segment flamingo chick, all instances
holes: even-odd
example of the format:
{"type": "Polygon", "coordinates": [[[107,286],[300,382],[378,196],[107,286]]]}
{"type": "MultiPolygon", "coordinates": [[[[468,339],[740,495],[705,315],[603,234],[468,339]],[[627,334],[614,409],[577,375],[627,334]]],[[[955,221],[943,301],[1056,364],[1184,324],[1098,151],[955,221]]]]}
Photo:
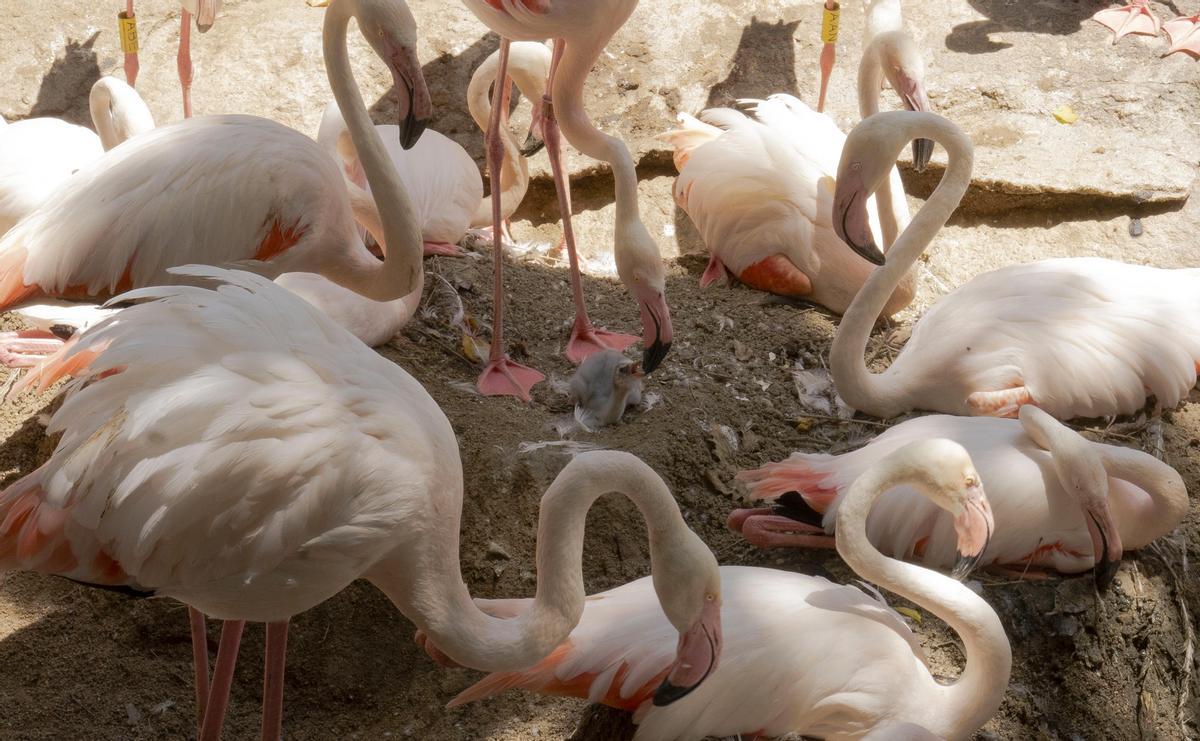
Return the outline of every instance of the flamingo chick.
{"type": "Polygon", "coordinates": [[[852,132],[843,150],[833,205],[835,231],[855,252],[882,267],[876,269],[844,315],[831,349],[829,370],[839,393],[854,408],[885,419],[915,408],[961,415],[1015,416],[1020,405],[1032,403],[1060,419],[1128,414],[1142,408],[1149,394],[1168,409],[1179,403],[1196,383],[1200,351],[1200,269],[1162,269],[1095,258],[1054,259],[1006,267],[976,277],[940,300],[924,314],[908,342],[885,372],[872,375],[862,358],[872,326],[894,290],[959,203],[971,179],[972,142],[955,124],[931,113],[887,112],[866,119],[852,132]],[[885,183],[903,143],[917,137],[930,137],[946,147],[950,162],[940,184],[885,258],[876,246],[869,225],[865,199],[885,183]]]}
{"type": "Polygon", "coordinates": [[[420,237],[407,196],[373,129],[349,67],[345,30],[351,16],[406,92],[400,99],[401,139],[409,146],[416,142],[431,108],[415,49],[416,29],[411,13],[401,0],[334,0],[326,14],[324,34],[325,56],[332,88],[344,112],[380,206],[362,204],[371,198],[351,198],[337,167],[319,145],[298,132],[271,121],[249,116],[210,116],[147,131],[86,165],[0,241],[0,312],[51,299],[83,300],[105,298],[132,288],[169,281],[168,268],[189,263],[222,264],[240,262],[272,278],[284,272],[315,272],[374,301],[393,301],[419,292],[422,278],[420,237]],[[378,229],[392,248],[383,263],[368,252],[356,233],[355,216],[382,219],[378,229]]]}
{"type": "Polygon", "coordinates": [[[569,400],[575,405],[575,418],[586,428],[591,430],[619,422],[627,407],[641,403],[644,374],[639,370],[636,362],[617,351],[610,349],[591,355],[582,362],[570,382],[569,400]]]}
{"type": "MultiPolygon", "coordinates": [[[[831,222],[831,205],[838,158],[846,138],[829,116],[815,112],[792,96],[779,94],[762,101],[749,101],[754,118],[730,109],[708,109],[695,118],[681,113],[681,126],[658,137],[672,145],[679,175],[674,188],[675,200],[696,225],[710,251],[710,261],[701,279],[702,287],[727,280],[729,275],[756,289],[816,303],[843,314],[870,274],[873,264],[846,251],[831,222]]],[[[924,64],[915,43],[900,25],[899,3],[894,0],[874,0],[867,9],[868,29],[858,75],[859,110],[864,118],[878,111],[881,83],[887,79],[909,110],[929,110],[924,83],[924,64]]],[[[873,234],[889,247],[910,219],[899,172],[894,168],[886,184],[867,204],[873,234]]],[[[882,311],[888,316],[910,304],[916,285],[910,274],[892,295],[882,311]]],[[[932,153],[932,143],[922,139],[914,142],[914,162],[922,170],[932,153]]]]}
{"type": "MultiPolygon", "coordinates": [[[[1138,549],[1175,528],[1187,512],[1188,500],[1183,480],[1172,467],[1141,451],[1089,441],[1029,404],[1021,408],[1020,420],[934,415],[909,420],[891,428],[860,449],[840,455],[794,453],[789,459],[738,475],[750,488],[752,498],[775,501],[772,508],[735,510],[728,519],[731,527],[759,547],[830,547],[839,507],[856,478],[889,454],[913,441],[937,437],[952,439],[967,449],[987,484],[997,529],[980,563],[1019,575],[1040,576],[1043,568],[1066,574],[1093,570],[1099,586],[1106,587],[1118,568],[1123,550],[1138,549]]],[[[931,568],[949,569],[954,563],[954,534],[951,520],[910,488],[897,488],[879,501],[867,526],[870,540],[889,556],[916,560],[931,568]]]]}
{"type": "Polygon", "coordinates": [[[207,652],[203,630],[193,632],[202,741],[219,738],[244,620],[268,623],[263,739],[280,739],[287,622],[362,577],[369,579],[454,662],[488,671],[509,671],[537,663],[566,638],[584,609],[581,564],[586,510],[602,495],[615,491],[632,499],[646,518],[654,577],[669,623],[678,627],[678,653],[658,692],[662,703],[687,694],[717,667],[720,654],[720,581],[715,558],[687,527],[667,486],[649,467],[627,452],[601,452],[576,456],[548,488],[540,508],[537,599],[516,619],[496,620],[474,607],[457,563],[463,477],[454,430],[435,402],[408,373],[370,350],[313,307],[260,276],[201,265],[172,270],[217,285],[144,288],[121,297],[139,303],[87,332],[49,363],[44,381],[77,375],[48,430],[64,434],[50,460],[0,494],[0,570],[35,570],[91,584],[123,586],[174,598],[225,621],[211,692],[205,695],[207,652]]]}
{"type": "MultiPolygon", "coordinates": [[[[725,566],[720,569],[726,601],[721,616],[728,637],[720,665],[701,687],[670,707],[659,707],[648,701],[655,682],[671,664],[672,628],[654,601],[649,580],[644,579],[592,597],[586,602],[582,619],[566,642],[542,661],[525,670],[490,675],[451,701],[451,707],[516,688],[579,697],[633,711],[639,740],[696,741],[709,736],[855,738],[968,738],[994,714],[1004,695],[1011,669],[1011,652],[1002,625],[987,602],[956,581],[935,572],[894,561],[880,554],[866,537],[873,502],[894,486],[910,487],[952,518],[964,576],[986,547],[993,526],[988,504],[966,451],[947,440],[925,440],[907,444],[876,463],[853,484],[838,515],[837,551],[860,577],[911,600],[948,623],[963,639],[967,665],[957,680],[946,686],[933,677],[919,642],[902,619],[877,596],[821,578],[762,568],[725,566]]],[[[509,614],[524,609],[523,601],[479,601],[493,614],[509,614]]]]}

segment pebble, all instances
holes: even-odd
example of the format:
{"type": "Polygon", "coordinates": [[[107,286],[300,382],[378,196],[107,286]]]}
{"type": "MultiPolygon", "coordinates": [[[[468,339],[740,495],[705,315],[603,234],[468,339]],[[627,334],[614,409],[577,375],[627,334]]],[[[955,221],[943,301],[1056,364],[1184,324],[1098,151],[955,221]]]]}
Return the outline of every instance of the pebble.
{"type": "Polygon", "coordinates": [[[1128,230],[1131,237],[1140,237],[1143,233],[1143,226],[1140,218],[1131,218],[1129,225],[1128,230]]]}

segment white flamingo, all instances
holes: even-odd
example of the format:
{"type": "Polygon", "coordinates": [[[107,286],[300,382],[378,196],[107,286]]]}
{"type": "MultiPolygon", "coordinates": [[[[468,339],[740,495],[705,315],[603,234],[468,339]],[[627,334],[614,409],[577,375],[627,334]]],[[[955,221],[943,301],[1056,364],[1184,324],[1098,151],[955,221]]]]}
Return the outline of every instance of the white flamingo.
{"type": "MultiPolygon", "coordinates": [[[[935,437],[952,439],[965,447],[987,484],[997,528],[980,563],[1024,576],[1039,577],[1048,569],[1067,574],[1093,570],[1102,589],[1112,580],[1124,551],[1140,548],[1175,528],[1188,511],[1188,495],[1182,478],[1172,467],[1139,450],[1090,442],[1032,405],[1021,407],[1020,420],[934,415],[909,420],[891,428],[860,449],[840,455],[794,453],[790,458],[738,476],[749,483],[752,498],[775,500],[774,508],[735,510],[728,524],[760,547],[833,547],[832,532],[840,505],[856,478],[883,458],[912,441],[935,437]]],[[[867,530],[872,542],[889,556],[917,560],[932,568],[951,568],[955,559],[954,537],[951,519],[909,487],[889,492],[874,508],[867,530]]]]}
{"type": "Polygon", "coordinates": [[[279,739],[287,620],[333,596],[358,577],[368,578],[454,662],[485,670],[513,670],[538,662],[565,639],[583,611],[582,544],[587,509],[603,494],[616,491],[632,499],[647,520],[654,577],[669,620],[679,628],[678,659],[659,692],[664,702],[690,692],[719,662],[721,583],[715,560],[701,540],[688,529],[668,488],[648,466],[625,452],[581,454],[566,466],[545,494],[540,511],[537,596],[530,609],[513,619],[495,620],[474,606],[457,566],[463,477],[455,433],[436,403],[408,373],[370,350],[320,311],[259,275],[191,265],[176,272],[217,282],[215,287],[175,286],[136,289],[125,298],[142,302],[90,330],[49,362],[43,380],[78,375],[48,430],[64,433],[51,460],[0,493],[0,569],[29,569],[99,585],[120,585],[178,599],[196,611],[225,620],[210,696],[203,618],[192,626],[203,741],[219,737],[244,620],[267,622],[263,739],[279,739]]]}
{"type": "MultiPolygon", "coordinates": [[[[944,685],[932,676],[920,644],[901,618],[877,597],[821,578],[761,568],[724,566],[720,569],[725,602],[721,616],[727,635],[720,666],[697,690],[668,708],[648,702],[655,682],[671,664],[672,630],[656,605],[647,579],[594,596],[586,604],[581,622],[557,651],[528,669],[491,675],[453,699],[452,706],[515,688],[571,695],[635,711],[639,739],[694,741],[707,737],[803,735],[828,739],[959,739],[969,737],[995,713],[1005,693],[1011,669],[1011,650],[999,619],[988,603],[955,580],[923,568],[884,557],[867,538],[868,516],[877,498],[896,486],[911,487],[953,518],[959,552],[968,565],[982,553],[992,528],[990,511],[968,454],[954,442],[934,439],[910,443],[878,461],[853,484],[838,512],[837,549],[856,574],[908,599],[947,622],[963,640],[967,664],[956,682],[944,685]]],[[[498,615],[520,612],[525,600],[480,601],[485,608],[498,615]]]]}
{"type": "MultiPolygon", "coordinates": [[[[694,222],[710,252],[710,261],[700,281],[703,286],[726,281],[729,275],[759,290],[811,301],[843,314],[871,272],[872,263],[846,250],[831,221],[831,208],[838,158],[846,138],[830,116],[816,112],[791,95],[777,94],[764,101],[749,101],[754,118],[728,108],[707,109],[697,118],[681,113],[679,127],[658,137],[672,145],[678,176],[674,189],[675,200],[694,222]]],[[[879,111],[881,84],[887,80],[909,110],[929,110],[924,84],[924,62],[914,41],[901,27],[898,0],[873,0],[867,9],[867,27],[858,77],[859,113],[865,118],[879,111]]],[[[867,205],[872,231],[885,247],[890,246],[910,218],[899,171],[893,168],[889,178],[867,205]]],[[[906,276],[882,309],[887,316],[910,304],[916,287],[913,275],[906,276]]],[[[926,165],[933,149],[929,141],[914,142],[914,159],[919,170],[926,165]]]]}
{"type": "Polygon", "coordinates": [[[399,0],[337,0],[326,13],[324,44],[330,81],[381,207],[350,199],[338,167],[318,144],[292,129],[264,119],[247,116],[204,116],[144,133],[85,166],[0,241],[0,311],[52,299],[101,299],[128,289],[169,281],[169,267],[190,263],[223,264],[239,262],[272,277],[285,272],[315,272],[374,301],[391,301],[420,293],[423,277],[420,236],[409,200],[371,124],[349,66],[345,32],[347,18],[354,16],[377,54],[389,65],[400,90],[401,137],[408,146],[417,141],[431,107],[415,51],[416,29],[410,10],[399,0]],[[382,263],[366,249],[356,232],[355,217],[380,219],[378,229],[391,249],[382,263]]]}
{"type": "Polygon", "coordinates": [[[887,112],[863,121],[851,134],[842,153],[834,202],[834,227],[847,246],[879,265],[843,317],[830,354],[831,375],[839,393],[853,408],[884,418],[917,408],[956,414],[1014,416],[1021,405],[1032,403],[1060,419],[1127,414],[1142,408],[1149,393],[1167,408],[1179,403],[1196,383],[1200,349],[1200,269],[1168,270],[1095,258],[1052,259],[1002,268],[980,275],[937,302],[914,328],[910,340],[885,372],[873,375],[862,359],[872,325],[895,288],[957,206],[971,179],[972,143],[953,123],[929,113],[887,112]],[[873,242],[865,204],[868,196],[884,183],[906,138],[930,137],[947,147],[948,169],[924,207],[884,257],[873,242]]]}

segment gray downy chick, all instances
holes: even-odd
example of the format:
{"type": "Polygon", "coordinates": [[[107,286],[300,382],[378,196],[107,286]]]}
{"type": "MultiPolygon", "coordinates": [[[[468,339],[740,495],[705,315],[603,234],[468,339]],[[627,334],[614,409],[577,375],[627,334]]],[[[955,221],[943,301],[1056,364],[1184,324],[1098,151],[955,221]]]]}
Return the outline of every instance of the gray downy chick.
{"type": "Polygon", "coordinates": [[[637,362],[614,350],[608,349],[590,356],[583,361],[570,382],[569,398],[575,405],[575,418],[589,430],[615,423],[619,420],[628,406],[638,404],[641,400],[644,374],[640,371],[637,362]]]}

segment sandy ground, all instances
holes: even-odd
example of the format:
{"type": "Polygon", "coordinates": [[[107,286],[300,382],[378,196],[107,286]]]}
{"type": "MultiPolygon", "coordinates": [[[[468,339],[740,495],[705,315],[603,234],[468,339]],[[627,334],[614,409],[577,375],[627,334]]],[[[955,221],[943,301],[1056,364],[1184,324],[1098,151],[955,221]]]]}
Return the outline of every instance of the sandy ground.
{"type": "MultiPolygon", "coordinates": [[[[465,479],[462,566],[473,592],[482,596],[529,595],[533,588],[533,532],[539,495],[568,458],[561,445],[524,452],[523,443],[562,441],[628,450],[644,458],[668,481],[689,521],[724,563],[765,565],[848,580],[854,576],[830,553],[758,552],[724,529],[724,518],[742,495],[734,473],[800,450],[842,452],[872,437],[883,425],[871,419],[836,421],[815,417],[800,403],[791,375],[796,366],[820,367],[836,327],[836,318],[819,309],[773,302],[745,288],[700,290],[704,246],[670,197],[671,169],[659,152],[640,150],[643,212],[672,260],[668,290],[675,322],[677,345],[648,388],[656,403],[628,414],[623,424],[594,433],[568,431],[570,411],[561,390],[571,368],[561,354],[571,314],[563,267],[512,261],[506,269],[512,347],[552,377],[529,404],[477,397],[469,388],[478,370],[459,353],[442,281],[429,280],[428,312],[381,352],[416,376],[441,405],[459,437],[465,479]]],[[[1086,577],[1029,584],[980,577],[1013,642],[1014,670],[1006,701],[978,738],[1112,739],[1179,738],[1196,733],[1198,672],[1192,650],[1200,599],[1193,563],[1200,550],[1200,520],[1194,507],[1176,534],[1125,560],[1111,593],[1099,600],[1086,577]]],[[[190,655],[184,608],[169,600],[135,600],[36,575],[13,574],[0,590],[0,731],[4,738],[183,738],[193,733],[190,655]]],[[[438,668],[411,644],[412,628],[373,587],[360,583],[293,621],[287,677],[286,738],[620,739],[631,732],[626,719],[578,701],[510,694],[464,709],[444,712],[440,706],[479,674],[438,668]]],[[[1101,28],[1082,22],[1099,3],[1038,1],[1035,22],[1001,2],[955,0],[946,30],[925,30],[942,111],[984,118],[1013,108],[1012,90],[1036,89],[1052,58],[1115,55],[1143,85],[1114,95],[1099,75],[1080,72],[1079,107],[1102,125],[1169,137],[1157,145],[1196,171],[1200,66],[1134,38],[1109,51],[1101,28]],[[981,66],[976,94],[954,87],[949,74],[967,74],[970,62],[981,66]],[[1168,112],[1167,124],[1139,110],[1168,112]]],[[[1150,205],[1091,193],[1060,193],[1040,210],[1016,209],[995,189],[976,187],[922,264],[917,303],[875,336],[870,352],[885,363],[923,309],[974,274],[1003,265],[1053,256],[1099,255],[1167,267],[1200,266],[1200,200],[1150,205]],[[1139,217],[1143,235],[1131,237],[1131,217],[1139,217]]],[[[0,82],[0,112],[9,117],[62,114],[83,121],[79,95],[97,74],[120,70],[104,14],[90,7],[76,16],[60,1],[25,9],[25,23],[0,18],[0,54],[15,59],[13,79],[0,82]]],[[[705,103],[787,89],[811,99],[812,16],[749,20],[747,10],[731,41],[740,51],[795,34],[802,52],[756,57],[695,78],[712,81],[705,103]]],[[[641,520],[625,501],[603,500],[589,516],[585,564],[588,591],[601,591],[649,572],[641,520]]],[[[0,409],[0,470],[7,484],[45,459],[53,449],[37,420],[50,401],[25,396],[0,409]]],[[[144,63],[146,93],[161,121],[176,118],[172,34],[178,23],[168,2],[146,2],[144,29],[164,42],[144,63]]],[[[611,241],[611,179],[591,169],[574,183],[578,233],[588,255],[602,255],[611,241]]],[[[1195,491],[1200,470],[1200,396],[1162,415],[1163,454],[1195,491]]],[[[255,737],[261,688],[261,627],[249,628],[235,685],[227,738],[255,737]]],[[[429,269],[447,279],[475,318],[489,320],[491,268],[486,249],[470,259],[431,259],[429,269]]],[[[596,276],[585,281],[593,318],[614,330],[636,331],[636,309],[620,284],[596,276]]],[[[539,178],[513,227],[519,239],[555,241],[559,233],[550,184],[539,178]]],[[[250,110],[312,130],[324,100],[310,81],[297,95],[250,110]]],[[[953,675],[962,662],[958,645],[944,626],[927,614],[918,631],[940,674],[953,675]]],[[[1081,422],[1099,439],[1147,447],[1155,438],[1140,418],[1081,422]]],[[[427,65],[426,72],[461,81],[494,43],[490,36],[427,65]]],[[[214,60],[199,49],[218,38],[220,26],[198,41],[197,110],[215,107],[214,60]]],[[[299,0],[290,0],[277,34],[307,39],[319,24],[299,0]]],[[[1050,149],[1018,146],[1031,165],[1069,180],[1074,162],[1050,149]]],[[[447,129],[478,155],[481,146],[459,110],[446,114],[447,129]]],[[[304,42],[293,57],[275,57],[288,70],[313,64],[304,42]]],[[[252,55],[248,80],[270,72],[271,54],[252,55]]],[[[227,2],[231,16],[271,3],[227,2]]],[[[415,1],[417,18],[452,11],[415,1]]],[[[928,179],[909,177],[915,193],[928,193],[928,179]]],[[[1115,153],[1110,168],[1138,168],[1115,153]]],[[[383,118],[391,104],[382,96],[375,109],[383,118]]],[[[651,110],[660,131],[671,117],[651,110]]],[[[602,60],[602,80],[615,62],[602,60]]],[[[223,76],[247,71],[220,67],[223,76]]]]}

